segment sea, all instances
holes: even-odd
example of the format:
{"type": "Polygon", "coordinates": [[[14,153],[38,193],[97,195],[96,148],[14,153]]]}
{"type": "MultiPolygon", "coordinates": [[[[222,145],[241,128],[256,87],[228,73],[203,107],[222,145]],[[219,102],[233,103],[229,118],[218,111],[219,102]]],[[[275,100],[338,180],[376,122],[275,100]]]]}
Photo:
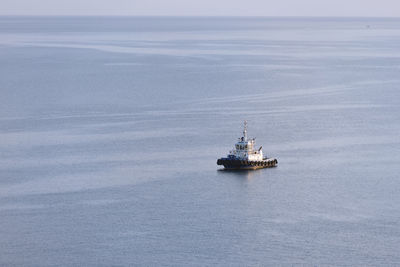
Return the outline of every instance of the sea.
{"type": "Polygon", "coordinates": [[[0,19],[0,266],[374,266],[400,266],[400,18],[236,17],[32,17],[4,16],[0,19]],[[278,160],[278,167],[252,171],[224,171],[215,161],[227,155],[241,135],[245,119],[248,123],[248,136],[256,138],[256,147],[262,146],[265,154],[278,160]]]}

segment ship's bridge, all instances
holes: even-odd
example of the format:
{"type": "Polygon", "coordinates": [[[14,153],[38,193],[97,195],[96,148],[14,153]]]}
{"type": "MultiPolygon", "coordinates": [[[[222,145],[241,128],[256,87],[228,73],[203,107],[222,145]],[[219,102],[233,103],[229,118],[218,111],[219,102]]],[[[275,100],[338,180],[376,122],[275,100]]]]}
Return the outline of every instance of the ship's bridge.
{"type": "Polygon", "coordinates": [[[239,151],[239,150],[243,151],[250,151],[248,152],[254,151],[254,139],[252,139],[245,141],[243,137],[239,139],[241,140],[235,144],[235,149],[239,151]]]}

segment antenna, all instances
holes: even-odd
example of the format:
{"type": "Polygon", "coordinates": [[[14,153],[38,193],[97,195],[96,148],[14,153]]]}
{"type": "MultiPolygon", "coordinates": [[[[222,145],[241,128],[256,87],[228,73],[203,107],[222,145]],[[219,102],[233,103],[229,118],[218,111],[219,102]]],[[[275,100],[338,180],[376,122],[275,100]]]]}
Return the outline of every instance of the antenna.
{"type": "Polygon", "coordinates": [[[245,119],[244,124],[244,130],[243,131],[244,141],[247,141],[247,122],[245,119]]]}

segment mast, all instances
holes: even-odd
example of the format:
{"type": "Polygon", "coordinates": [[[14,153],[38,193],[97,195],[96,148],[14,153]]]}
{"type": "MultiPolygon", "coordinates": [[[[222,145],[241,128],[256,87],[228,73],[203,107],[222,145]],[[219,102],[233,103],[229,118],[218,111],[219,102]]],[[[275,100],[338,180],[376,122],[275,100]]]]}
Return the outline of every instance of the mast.
{"type": "Polygon", "coordinates": [[[248,142],[247,141],[247,122],[245,119],[244,124],[244,128],[243,133],[244,141],[248,142]]]}

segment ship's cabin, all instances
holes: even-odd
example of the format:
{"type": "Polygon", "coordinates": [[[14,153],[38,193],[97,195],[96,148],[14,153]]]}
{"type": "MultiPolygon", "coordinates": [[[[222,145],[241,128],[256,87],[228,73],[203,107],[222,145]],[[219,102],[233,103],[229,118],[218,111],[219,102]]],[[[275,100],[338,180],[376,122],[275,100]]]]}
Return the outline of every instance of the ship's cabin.
{"type": "Polygon", "coordinates": [[[257,150],[254,149],[255,145],[255,139],[249,139],[247,140],[242,137],[243,138],[239,138],[239,140],[235,145],[234,150],[230,151],[229,155],[232,157],[233,156],[239,158],[250,160],[262,160],[263,156],[262,148],[261,147],[257,150]]]}
{"type": "Polygon", "coordinates": [[[242,136],[240,143],[239,142],[235,144],[235,149],[238,151],[246,151],[250,152],[254,151],[254,140],[244,141],[242,136]]]}

